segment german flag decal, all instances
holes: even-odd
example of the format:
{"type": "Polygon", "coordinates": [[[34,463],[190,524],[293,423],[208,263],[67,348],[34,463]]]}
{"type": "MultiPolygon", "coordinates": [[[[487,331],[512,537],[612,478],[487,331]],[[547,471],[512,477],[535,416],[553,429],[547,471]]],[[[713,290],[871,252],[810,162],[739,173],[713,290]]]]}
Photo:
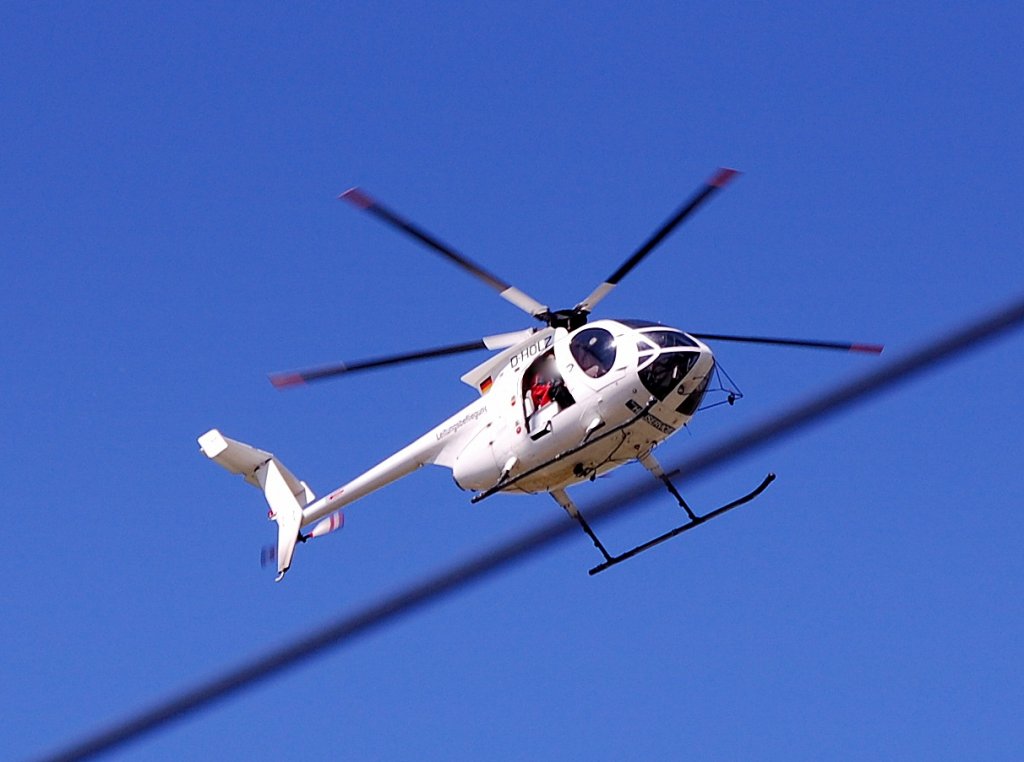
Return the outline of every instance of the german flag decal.
{"type": "Polygon", "coordinates": [[[480,384],[480,389],[482,394],[485,394],[489,391],[493,384],[493,379],[489,376],[480,384]]]}

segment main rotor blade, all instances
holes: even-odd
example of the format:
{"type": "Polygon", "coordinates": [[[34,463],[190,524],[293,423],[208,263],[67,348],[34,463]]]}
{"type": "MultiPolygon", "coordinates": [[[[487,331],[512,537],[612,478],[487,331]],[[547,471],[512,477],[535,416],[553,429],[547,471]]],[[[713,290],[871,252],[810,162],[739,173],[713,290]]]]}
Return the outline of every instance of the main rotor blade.
{"type": "Polygon", "coordinates": [[[369,212],[387,224],[411,236],[451,261],[498,292],[502,298],[536,318],[544,320],[549,311],[547,307],[515,287],[507,283],[446,244],[365,194],[361,189],[354,187],[341,194],[338,198],[349,202],[359,208],[369,212]]]}
{"type": "Polygon", "coordinates": [[[590,295],[576,306],[576,311],[591,312],[596,304],[609,294],[622,278],[630,272],[677,227],[719,189],[723,187],[739,173],[735,169],[720,168],[715,175],[646,241],[604,282],[599,285],[590,295]]]}
{"type": "Polygon", "coordinates": [[[269,379],[276,388],[281,389],[335,377],[353,372],[444,356],[486,349],[491,350],[507,348],[522,341],[533,333],[533,329],[490,336],[476,341],[345,363],[340,363],[302,370],[270,374],[269,379]]]}
{"type": "Polygon", "coordinates": [[[767,337],[744,336],[688,332],[692,337],[704,340],[760,344],[825,349],[880,354],[884,349],[883,345],[859,343],[851,343],[767,337]]]}

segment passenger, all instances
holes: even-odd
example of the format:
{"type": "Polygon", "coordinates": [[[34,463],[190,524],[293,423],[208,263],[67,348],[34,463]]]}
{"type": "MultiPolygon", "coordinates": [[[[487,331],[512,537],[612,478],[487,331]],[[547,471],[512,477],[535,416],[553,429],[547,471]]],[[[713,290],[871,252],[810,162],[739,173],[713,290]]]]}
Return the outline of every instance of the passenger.
{"type": "Polygon", "coordinates": [[[534,379],[530,389],[531,399],[534,406],[534,410],[538,410],[551,403],[552,381],[539,372],[534,379]]]}
{"type": "Polygon", "coordinates": [[[553,357],[547,357],[537,370],[530,387],[531,398],[535,410],[539,410],[552,402],[556,386],[560,380],[553,357]]]}

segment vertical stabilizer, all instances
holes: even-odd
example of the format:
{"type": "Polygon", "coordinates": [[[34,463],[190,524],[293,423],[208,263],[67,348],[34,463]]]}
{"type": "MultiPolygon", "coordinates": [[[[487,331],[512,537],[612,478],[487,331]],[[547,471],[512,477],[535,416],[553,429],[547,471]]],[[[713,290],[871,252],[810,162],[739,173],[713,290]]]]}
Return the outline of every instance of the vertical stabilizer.
{"type": "Polygon", "coordinates": [[[282,473],[282,469],[276,459],[272,458],[260,466],[256,474],[271,510],[271,517],[276,521],[278,529],[277,559],[278,567],[277,582],[281,579],[290,566],[302,522],[302,507],[289,487],[282,473]]]}

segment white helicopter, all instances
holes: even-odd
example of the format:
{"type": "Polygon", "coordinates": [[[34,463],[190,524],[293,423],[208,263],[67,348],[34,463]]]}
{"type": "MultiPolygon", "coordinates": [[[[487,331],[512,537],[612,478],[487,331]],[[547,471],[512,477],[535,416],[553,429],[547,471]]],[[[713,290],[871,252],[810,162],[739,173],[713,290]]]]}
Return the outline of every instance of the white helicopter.
{"type": "Polygon", "coordinates": [[[295,544],[330,533],[344,525],[342,508],[429,463],[449,468],[459,488],[476,492],[473,503],[499,492],[532,494],[546,492],[578,523],[603,556],[603,562],[589,571],[592,575],[754,499],[775,479],[770,473],[753,492],[701,516],[691,509],[653,455],[654,448],[687,425],[700,406],[717,366],[706,340],[735,341],[880,353],[878,345],[690,333],[645,320],[588,320],[595,306],[689,215],[738,174],[735,170],[722,168],[606,280],[572,309],[551,310],[353,187],[339,196],[420,241],[496,290],[501,296],[545,326],[488,337],[478,341],[352,363],[270,375],[273,385],[282,388],[362,370],[481,349],[502,350],[461,377],[480,394],[479,398],[376,466],[319,499],[272,454],[226,437],[214,428],[198,438],[202,453],[263,491],[278,529],[277,545],[263,559],[276,559],[279,582],[291,566],[295,544]],[[687,514],[687,522],[618,556],[610,554],[567,493],[567,487],[637,461],[659,479],[687,514]]]}

